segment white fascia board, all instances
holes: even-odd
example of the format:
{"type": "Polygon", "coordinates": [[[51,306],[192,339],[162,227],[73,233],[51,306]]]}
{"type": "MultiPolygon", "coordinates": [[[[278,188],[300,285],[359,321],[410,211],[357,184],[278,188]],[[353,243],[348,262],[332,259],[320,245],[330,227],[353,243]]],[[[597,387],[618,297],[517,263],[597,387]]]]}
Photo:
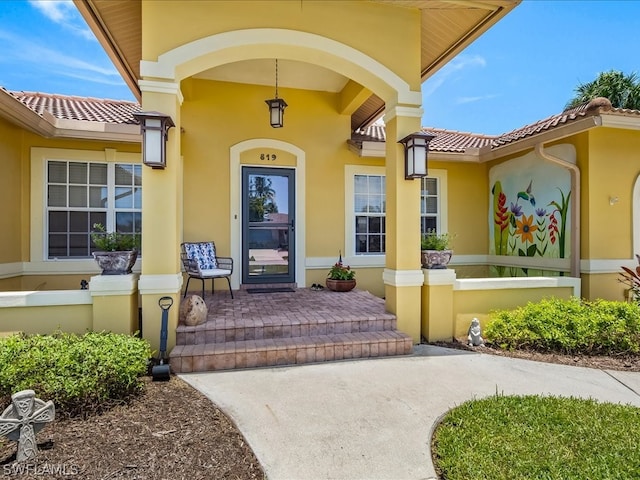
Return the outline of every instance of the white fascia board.
{"type": "Polygon", "coordinates": [[[611,114],[604,113],[600,114],[602,121],[602,126],[607,127],[629,129],[636,130],[640,130],[640,116],[636,115],[631,116],[620,114],[611,114]]]}

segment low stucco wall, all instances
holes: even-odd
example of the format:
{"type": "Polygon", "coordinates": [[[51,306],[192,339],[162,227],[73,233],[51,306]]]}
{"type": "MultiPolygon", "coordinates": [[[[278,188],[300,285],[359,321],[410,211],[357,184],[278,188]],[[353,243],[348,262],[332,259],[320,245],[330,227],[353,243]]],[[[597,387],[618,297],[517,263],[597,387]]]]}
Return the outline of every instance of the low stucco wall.
{"type": "Polygon", "coordinates": [[[70,333],[83,333],[89,331],[111,331],[115,333],[132,333],[138,329],[138,274],[117,276],[96,276],[91,278],[88,290],[15,291],[11,292],[0,292],[0,335],[16,332],[31,334],[48,334],[58,330],[70,333]]]}
{"type": "Polygon", "coordinates": [[[581,283],[579,278],[565,277],[482,278],[457,280],[455,271],[448,269],[446,270],[424,270],[425,280],[422,290],[422,336],[429,341],[447,340],[466,335],[472,318],[477,317],[483,327],[491,311],[501,309],[510,309],[546,298],[553,297],[560,298],[581,297],[581,283]]]}
{"type": "Polygon", "coordinates": [[[0,333],[13,332],[22,332],[30,334],[47,334],[59,330],[74,333],[82,333],[92,328],[93,308],[91,296],[89,290],[68,291],[63,290],[59,291],[38,291],[0,292],[0,333]]]}

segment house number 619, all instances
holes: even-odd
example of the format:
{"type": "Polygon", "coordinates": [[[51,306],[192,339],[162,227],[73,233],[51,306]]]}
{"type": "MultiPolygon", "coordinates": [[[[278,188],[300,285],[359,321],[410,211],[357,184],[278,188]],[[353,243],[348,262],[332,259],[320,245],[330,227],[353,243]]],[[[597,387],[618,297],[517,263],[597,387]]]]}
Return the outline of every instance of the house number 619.
{"type": "Polygon", "coordinates": [[[275,154],[266,154],[262,153],[261,155],[260,153],[260,160],[265,161],[275,161],[277,157],[276,156],[275,154]]]}

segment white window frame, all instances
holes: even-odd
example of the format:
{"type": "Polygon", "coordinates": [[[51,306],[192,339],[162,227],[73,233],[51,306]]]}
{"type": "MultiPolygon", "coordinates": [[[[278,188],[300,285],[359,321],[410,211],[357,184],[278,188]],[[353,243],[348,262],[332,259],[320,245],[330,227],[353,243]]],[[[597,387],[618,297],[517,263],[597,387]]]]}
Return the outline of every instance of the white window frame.
{"type": "MultiPolygon", "coordinates": [[[[135,189],[142,189],[142,185],[116,185],[116,166],[138,166],[141,174],[141,164],[117,162],[85,162],[54,159],[47,159],[46,164],[48,171],[50,165],[55,162],[65,165],[68,175],[71,164],[93,165],[106,165],[106,175],[104,187],[106,188],[106,207],[92,207],[88,205],[79,207],[65,206],[51,206],[45,199],[45,233],[44,237],[46,256],[48,260],[60,258],[66,260],[71,259],[90,258],[90,255],[84,256],[64,256],[51,258],[49,254],[50,227],[49,222],[51,212],[83,212],[87,213],[96,212],[104,213],[105,219],[102,223],[108,233],[116,230],[116,218],[118,213],[137,213],[142,214],[142,207],[116,207],[116,191],[118,187],[132,188],[132,201],[135,197],[135,189]]],[[[68,191],[67,197],[71,198],[69,190],[73,185],[68,177],[65,183],[57,182],[50,182],[48,175],[45,180],[47,189],[53,185],[63,185],[68,191]]],[[[89,188],[93,185],[88,182],[76,185],[89,188]]],[[[91,233],[91,225],[87,233],[91,233]]],[[[90,248],[90,238],[88,246],[90,248]]]]}
{"type": "MultiPolygon", "coordinates": [[[[95,260],[88,258],[70,258],[48,259],[47,244],[47,165],[49,160],[60,161],[135,164],[141,163],[141,153],[120,152],[109,147],[102,150],[82,150],[53,148],[31,147],[30,209],[30,261],[24,264],[24,274],[70,273],[83,273],[89,271],[99,271],[95,260]]],[[[140,258],[133,270],[139,272],[140,258]]]]}
{"type": "MultiPolygon", "coordinates": [[[[343,260],[351,266],[366,267],[385,267],[386,254],[356,254],[355,239],[355,214],[354,210],[355,192],[355,175],[386,176],[386,168],[382,166],[345,165],[345,250],[343,260]]],[[[448,189],[447,171],[443,169],[429,169],[428,177],[436,178],[438,182],[438,208],[437,223],[439,233],[448,233],[448,211],[447,207],[448,189]]],[[[421,221],[422,216],[416,221],[421,221]]]]}
{"type": "MultiPolygon", "coordinates": [[[[438,191],[437,198],[437,214],[435,215],[436,221],[436,233],[441,234],[448,233],[448,224],[447,220],[448,216],[447,211],[447,206],[448,202],[443,199],[447,199],[447,171],[440,169],[430,169],[427,178],[436,178],[438,191]]],[[[421,202],[422,200],[422,183],[421,185],[421,202]]],[[[420,218],[421,222],[423,216],[421,211],[420,218]]]]}

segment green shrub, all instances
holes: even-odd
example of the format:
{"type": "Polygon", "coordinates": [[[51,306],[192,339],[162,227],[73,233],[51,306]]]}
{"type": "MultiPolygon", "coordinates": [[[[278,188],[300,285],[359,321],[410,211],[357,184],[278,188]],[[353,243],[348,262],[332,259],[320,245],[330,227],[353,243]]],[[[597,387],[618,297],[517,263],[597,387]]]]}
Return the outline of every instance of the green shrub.
{"type": "Polygon", "coordinates": [[[83,415],[102,410],[142,391],[143,385],[140,377],[146,374],[148,359],[152,356],[148,342],[132,336],[109,333],[89,333],[78,335],[58,332],[52,335],[16,335],[0,340],[0,395],[7,403],[11,394],[24,389],[32,389],[41,400],[53,400],[57,411],[70,416],[83,415]]]}
{"type": "Polygon", "coordinates": [[[493,311],[484,332],[486,340],[504,349],[530,349],[570,354],[635,354],[640,352],[640,304],[600,300],[588,301],[573,298],[569,300],[548,299],[511,310],[493,311]]]}

